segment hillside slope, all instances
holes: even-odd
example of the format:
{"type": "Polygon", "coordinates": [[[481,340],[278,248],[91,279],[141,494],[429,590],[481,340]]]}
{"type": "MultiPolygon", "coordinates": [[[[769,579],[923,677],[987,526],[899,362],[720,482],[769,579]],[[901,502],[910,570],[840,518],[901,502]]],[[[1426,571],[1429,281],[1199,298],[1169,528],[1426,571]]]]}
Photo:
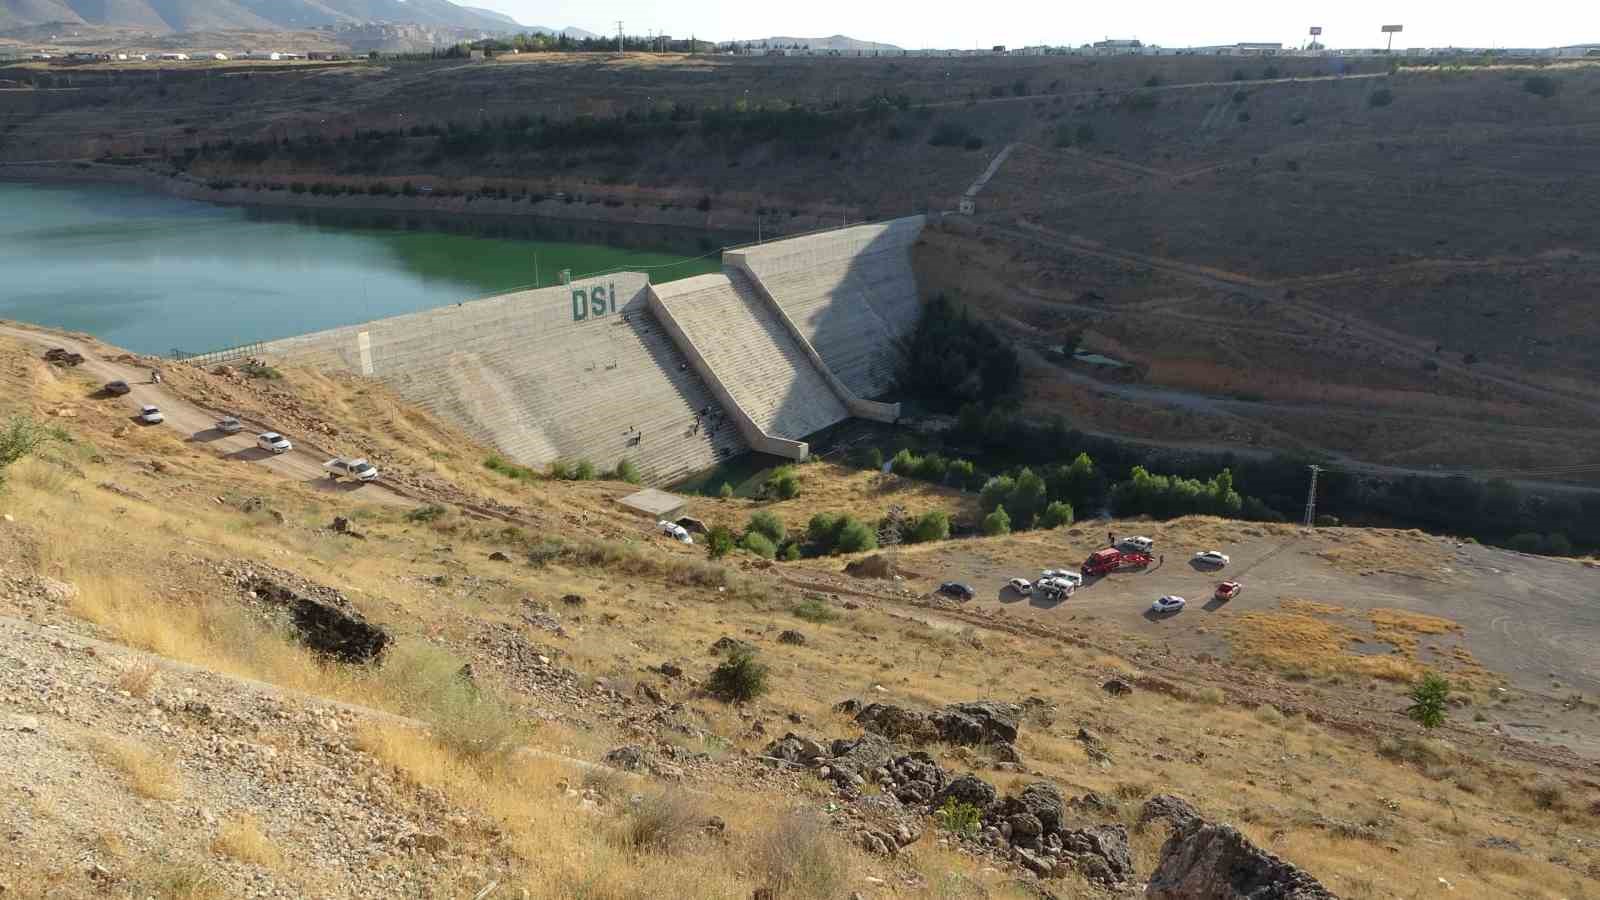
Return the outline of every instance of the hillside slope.
{"type": "Polygon", "coordinates": [[[514,19],[492,11],[454,4],[446,0],[0,0],[0,31],[55,22],[144,29],[160,32],[295,29],[350,23],[377,22],[408,23],[429,26],[506,31],[520,27],[514,19]]]}

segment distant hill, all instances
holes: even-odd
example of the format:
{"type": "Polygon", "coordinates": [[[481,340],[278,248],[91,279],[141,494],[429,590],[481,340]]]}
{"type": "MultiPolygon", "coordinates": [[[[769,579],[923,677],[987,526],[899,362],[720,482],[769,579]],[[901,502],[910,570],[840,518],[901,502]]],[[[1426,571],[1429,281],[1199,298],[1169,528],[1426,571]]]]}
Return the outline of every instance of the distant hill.
{"type": "Polygon", "coordinates": [[[302,29],[320,26],[363,23],[407,23],[425,26],[501,32],[523,30],[515,20],[500,13],[452,3],[447,0],[0,0],[0,31],[53,23],[135,28],[158,32],[302,29]]]}
{"type": "Polygon", "coordinates": [[[842,35],[835,35],[828,37],[816,37],[812,38],[781,36],[729,42],[729,45],[743,45],[748,44],[756,47],[785,48],[795,46],[817,50],[848,50],[852,51],[867,50],[896,51],[902,49],[895,45],[861,40],[842,35]]]}

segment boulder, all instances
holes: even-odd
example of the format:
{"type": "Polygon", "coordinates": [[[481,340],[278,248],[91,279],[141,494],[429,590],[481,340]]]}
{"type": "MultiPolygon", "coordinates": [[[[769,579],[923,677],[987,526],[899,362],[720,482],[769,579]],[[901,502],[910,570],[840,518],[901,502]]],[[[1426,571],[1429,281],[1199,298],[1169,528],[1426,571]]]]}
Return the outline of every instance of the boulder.
{"type": "Polygon", "coordinates": [[[1133,687],[1129,682],[1121,678],[1114,678],[1106,680],[1102,685],[1102,689],[1108,693],[1117,696],[1121,696],[1133,693],[1133,687]]]}
{"type": "Polygon", "coordinates": [[[1189,828],[1175,830],[1162,847],[1160,859],[1149,880],[1145,897],[1160,900],[1335,900],[1335,896],[1311,876],[1293,865],[1257,847],[1234,828],[1221,824],[1197,823],[1189,828]]]}
{"type": "Polygon", "coordinates": [[[859,710],[855,720],[867,731],[893,740],[914,743],[925,743],[938,739],[940,732],[925,713],[889,704],[871,703],[859,710]]]}
{"type": "Polygon", "coordinates": [[[1017,738],[1022,708],[1018,705],[985,700],[948,705],[932,715],[932,719],[942,738],[950,743],[967,746],[984,744],[1014,743],[1017,738]]]}
{"type": "Polygon", "coordinates": [[[358,664],[370,662],[380,657],[392,639],[384,630],[367,622],[355,611],[342,609],[327,603],[297,594],[288,588],[263,578],[257,578],[248,583],[249,590],[263,600],[283,606],[288,610],[298,638],[315,652],[342,662],[358,664]]]}
{"type": "Polygon", "coordinates": [[[1061,853],[1085,878],[1107,885],[1115,885],[1134,880],[1134,870],[1127,831],[1123,825],[1115,824],[1066,831],[1061,834],[1061,853]]]}
{"type": "Polygon", "coordinates": [[[570,606],[582,606],[586,604],[586,600],[583,596],[573,593],[569,593],[561,598],[564,604],[570,606]]]}
{"type": "Polygon", "coordinates": [[[1061,793],[1054,785],[1047,782],[1037,781],[1026,785],[1018,796],[1007,801],[1007,807],[1015,812],[1031,814],[1041,823],[1044,832],[1055,832],[1061,829],[1063,822],[1065,805],[1061,793]]]}
{"type": "Polygon", "coordinates": [[[796,630],[785,630],[779,635],[778,639],[779,643],[798,646],[806,644],[806,638],[802,633],[796,630]]]}
{"type": "Polygon", "coordinates": [[[664,662],[657,668],[661,675],[668,678],[677,678],[683,676],[683,670],[678,666],[670,662],[664,662]]]}
{"type": "Polygon", "coordinates": [[[1002,742],[990,746],[989,751],[992,759],[998,763],[1007,764],[1019,764],[1023,761],[1019,752],[1012,743],[1002,742]]]}
{"type": "Polygon", "coordinates": [[[764,748],[761,755],[808,767],[816,765],[818,760],[827,760],[830,751],[819,742],[790,732],[781,739],[772,742],[764,748]]]}
{"type": "Polygon", "coordinates": [[[1011,814],[1005,821],[1009,825],[1011,840],[1015,845],[1032,847],[1037,844],[1044,830],[1040,820],[1029,812],[1011,814]]]}
{"type": "Polygon", "coordinates": [[[1188,801],[1174,795],[1162,794],[1148,799],[1142,808],[1137,826],[1142,829],[1153,822],[1165,820],[1173,827],[1181,830],[1190,828],[1201,823],[1201,815],[1188,801]]]}
{"type": "Polygon", "coordinates": [[[971,805],[986,814],[995,807],[998,791],[992,786],[971,773],[953,778],[935,797],[933,807],[941,807],[950,800],[971,805]]]}
{"type": "Polygon", "coordinates": [[[603,758],[606,764],[616,768],[628,771],[639,771],[645,764],[645,755],[643,749],[636,745],[623,745],[608,751],[603,758]]]}
{"type": "Polygon", "coordinates": [[[861,700],[850,698],[837,703],[832,707],[833,711],[844,715],[855,716],[862,710],[863,706],[861,700]]]}
{"type": "Polygon", "coordinates": [[[889,765],[894,759],[903,754],[901,749],[883,737],[875,734],[867,734],[855,739],[833,741],[830,748],[831,756],[827,763],[832,778],[841,784],[859,781],[875,780],[876,771],[889,765]]]}
{"type": "Polygon", "coordinates": [[[753,648],[748,643],[732,637],[724,635],[710,646],[710,653],[714,655],[731,654],[738,652],[752,652],[753,648]]]}

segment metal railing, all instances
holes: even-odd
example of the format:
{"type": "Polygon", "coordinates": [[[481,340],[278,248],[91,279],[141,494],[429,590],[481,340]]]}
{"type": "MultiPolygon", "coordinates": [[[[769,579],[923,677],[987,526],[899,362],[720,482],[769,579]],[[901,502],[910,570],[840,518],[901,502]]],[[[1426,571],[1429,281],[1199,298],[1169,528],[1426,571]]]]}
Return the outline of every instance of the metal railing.
{"type": "Polygon", "coordinates": [[[190,353],[174,347],[166,357],[171,360],[193,363],[199,365],[207,365],[245,358],[259,354],[265,347],[264,342],[253,342],[236,346],[198,353],[190,353]]]}

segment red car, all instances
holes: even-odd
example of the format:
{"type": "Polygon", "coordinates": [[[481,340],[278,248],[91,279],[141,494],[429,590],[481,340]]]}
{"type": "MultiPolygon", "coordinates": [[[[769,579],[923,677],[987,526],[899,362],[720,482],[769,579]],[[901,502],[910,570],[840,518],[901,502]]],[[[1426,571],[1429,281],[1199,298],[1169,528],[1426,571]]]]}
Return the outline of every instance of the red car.
{"type": "Polygon", "coordinates": [[[1215,599],[1219,601],[1230,601],[1239,595],[1242,590],[1242,584],[1234,581],[1221,582],[1217,588],[1214,595],[1215,599]]]}

